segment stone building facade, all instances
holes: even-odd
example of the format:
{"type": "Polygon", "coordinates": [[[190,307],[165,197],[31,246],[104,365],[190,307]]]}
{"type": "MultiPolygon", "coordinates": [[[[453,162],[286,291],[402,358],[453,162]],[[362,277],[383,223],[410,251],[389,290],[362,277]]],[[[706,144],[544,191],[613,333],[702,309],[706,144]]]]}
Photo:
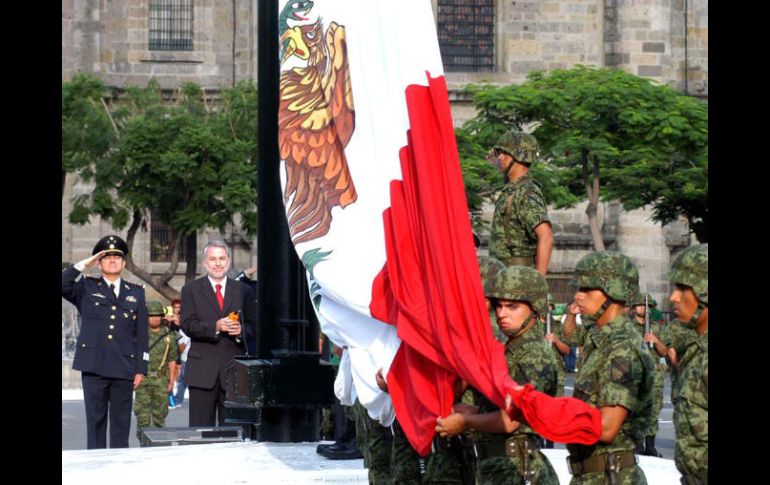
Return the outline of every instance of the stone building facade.
{"type": "MultiPolygon", "coordinates": [[[[487,11],[491,30],[486,33],[489,47],[484,69],[454,67],[446,72],[455,123],[459,125],[473,116],[473,108],[461,89],[467,83],[486,81],[503,84],[524,82],[527,72],[572,67],[576,65],[614,66],[708,100],[708,5],[706,0],[431,0],[440,32],[487,11]]],[[[184,81],[196,81],[210,96],[241,79],[257,77],[257,0],[233,0],[226,2],[208,0],[62,0],[62,81],[70,80],[77,71],[96,74],[111,88],[145,84],[154,77],[164,89],[172,89],[184,81]],[[182,39],[191,50],[161,50],[149,48],[154,39],[150,22],[167,6],[187,11],[181,22],[190,35],[182,39]]],[[[601,203],[600,219],[607,247],[628,254],[640,267],[643,287],[662,302],[669,288],[664,276],[672,256],[691,243],[686,222],[678,221],[663,227],[651,221],[649,210],[624,211],[618,203],[601,203]]],[[[570,295],[565,283],[577,260],[592,249],[584,203],[570,210],[551,210],[556,242],[550,270],[553,288],[560,302],[570,295]]],[[[67,180],[62,211],[62,262],[74,262],[88,255],[97,238],[113,229],[95,217],[89,225],[72,227],[67,221],[71,197],[90,189],[70,174],[67,180]]],[[[222,237],[235,245],[234,266],[239,269],[256,264],[256,244],[234,227],[223,233],[199,234],[199,250],[209,237],[222,237]]],[[[150,234],[139,232],[134,249],[137,264],[162,273],[167,263],[149,262],[150,234]]],[[[181,288],[186,267],[182,262],[172,283],[181,288]]],[[[448,47],[442,43],[442,52],[446,66],[448,47]]],[[[170,36],[179,41],[178,31],[170,36]]]]}

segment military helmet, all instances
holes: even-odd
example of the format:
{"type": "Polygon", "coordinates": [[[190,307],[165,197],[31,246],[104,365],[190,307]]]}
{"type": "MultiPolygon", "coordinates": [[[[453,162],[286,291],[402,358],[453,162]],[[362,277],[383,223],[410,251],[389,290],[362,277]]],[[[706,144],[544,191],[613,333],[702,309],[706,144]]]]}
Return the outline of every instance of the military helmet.
{"type": "Polygon", "coordinates": [[[517,162],[530,164],[538,160],[539,152],[539,145],[536,139],[533,135],[523,132],[511,130],[502,135],[499,139],[497,143],[493,148],[504,151],[511,155],[517,162]]]}
{"type": "Polygon", "coordinates": [[[534,311],[544,316],[548,310],[547,297],[549,289],[545,278],[533,268],[525,266],[510,266],[501,271],[496,275],[492,286],[486,294],[487,298],[495,298],[528,302],[534,311]]]}
{"type": "Polygon", "coordinates": [[[577,263],[571,284],[578,288],[596,288],[601,289],[613,300],[624,302],[630,302],[638,291],[638,270],[628,257],[618,252],[601,251],[588,254],[577,263]]]}
{"type": "Polygon", "coordinates": [[[692,287],[699,301],[708,304],[708,243],[689,247],[684,250],[675,260],[672,264],[668,276],[672,284],[680,284],[692,287]]]}
{"type": "Polygon", "coordinates": [[[481,275],[484,292],[485,296],[490,291],[496,275],[501,271],[505,269],[505,265],[494,257],[486,256],[478,256],[478,262],[481,275]]]}
{"type": "Polygon", "coordinates": [[[151,300],[146,302],[147,312],[148,310],[148,316],[165,316],[165,309],[161,302],[155,300],[151,300]]]}
{"type": "Polygon", "coordinates": [[[657,302],[651,294],[647,293],[637,292],[637,293],[628,306],[636,306],[645,304],[645,294],[648,298],[648,305],[652,308],[657,306],[657,302]]]}

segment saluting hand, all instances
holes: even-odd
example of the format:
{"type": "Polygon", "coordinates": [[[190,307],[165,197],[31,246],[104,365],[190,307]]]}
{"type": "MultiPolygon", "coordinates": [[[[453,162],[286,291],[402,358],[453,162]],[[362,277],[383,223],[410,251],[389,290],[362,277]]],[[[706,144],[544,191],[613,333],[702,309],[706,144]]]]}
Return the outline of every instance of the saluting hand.
{"type": "Polygon", "coordinates": [[[78,264],[82,264],[86,268],[93,266],[101,259],[106,252],[106,250],[103,250],[91,256],[80,261],[78,264]]]}

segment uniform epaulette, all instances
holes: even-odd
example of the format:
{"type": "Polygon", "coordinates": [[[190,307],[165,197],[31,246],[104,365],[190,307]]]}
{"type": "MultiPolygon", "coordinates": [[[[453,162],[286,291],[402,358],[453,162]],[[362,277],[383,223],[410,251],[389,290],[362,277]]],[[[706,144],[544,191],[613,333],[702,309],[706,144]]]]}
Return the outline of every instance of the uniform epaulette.
{"type": "Polygon", "coordinates": [[[139,287],[143,289],[145,288],[145,285],[138,283],[132,282],[125,280],[124,279],[124,283],[129,286],[129,288],[133,286],[139,287]]]}
{"type": "Polygon", "coordinates": [[[85,278],[91,279],[95,281],[103,280],[101,276],[88,275],[84,275],[85,278]]]}

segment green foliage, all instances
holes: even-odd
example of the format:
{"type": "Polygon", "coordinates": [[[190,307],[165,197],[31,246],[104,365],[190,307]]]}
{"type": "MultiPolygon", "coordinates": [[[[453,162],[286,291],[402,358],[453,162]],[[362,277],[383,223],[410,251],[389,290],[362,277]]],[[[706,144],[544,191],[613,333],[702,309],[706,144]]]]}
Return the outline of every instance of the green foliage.
{"type": "MultiPolygon", "coordinates": [[[[629,211],[652,203],[654,219],[662,224],[670,222],[682,214],[686,216],[699,239],[707,238],[708,204],[708,106],[702,102],[618,69],[600,69],[578,66],[572,69],[530,73],[525,84],[502,86],[483,85],[467,86],[479,114],[458,130],[458,145],[470,145],[460,152],[463,164],[474,162],[482,150],[492,146],[504,131],[533,123],[537,126],[533,133],[540,143],[542,157],[546,163],[532,165],[534,176],[542,183],[547,200],[559,207],[566,207],[586,198],[586,184],[593,181],[592,164],[597,161],[600,168],[601,198],[620,200],[629,211]]],[[[466,174],[466,185],[472,188],[485,183],[476,181],[476,173],[466,174]]]]}
{"type": "MultiPolygon", "coordinates": [[[[93,133],[95,139],[105,140],[106,149],[86,151],[81,165],[65,164],[65,144],[62,149],[63,170],[76,171],[84,180],[96,183],[94,190],[75,199],[70,221],[77,224],[86,223],[90,215],[97,215],[109,220],[118,229],[125,227],[136,211],[145,219],[150,210],[156,210],[159,217],[178,233],[187,234],[206,228],[217,228],[221,230],[239,214],[245,231],[253,235],[256,230],[256,121],[257,117],[256,88],[254,82],[242,81],[233,88],[221,91],[222,101],[215,111],[210,100],[204,103],[202,89],[192,82],[179,86],[174,103],[165,101],[157,83],[152,80],[146,88],[129,87],[120,102],[109,105],[109,113],[100,105],[101,115],[88,110],[83,117],[76,112],[66,115],[70,126],[93,133]],[[101,122],[98,129],[89,126],[91,117],[101,122]],[[114,121],[118,133],[111,126],[110,115],[114,121]]],[[[102,88],[98,81],[82,76],[65,85],[63,90],[72,100],[69,104],[88,106],[93,96],[99,96],[102,88]]]]}

